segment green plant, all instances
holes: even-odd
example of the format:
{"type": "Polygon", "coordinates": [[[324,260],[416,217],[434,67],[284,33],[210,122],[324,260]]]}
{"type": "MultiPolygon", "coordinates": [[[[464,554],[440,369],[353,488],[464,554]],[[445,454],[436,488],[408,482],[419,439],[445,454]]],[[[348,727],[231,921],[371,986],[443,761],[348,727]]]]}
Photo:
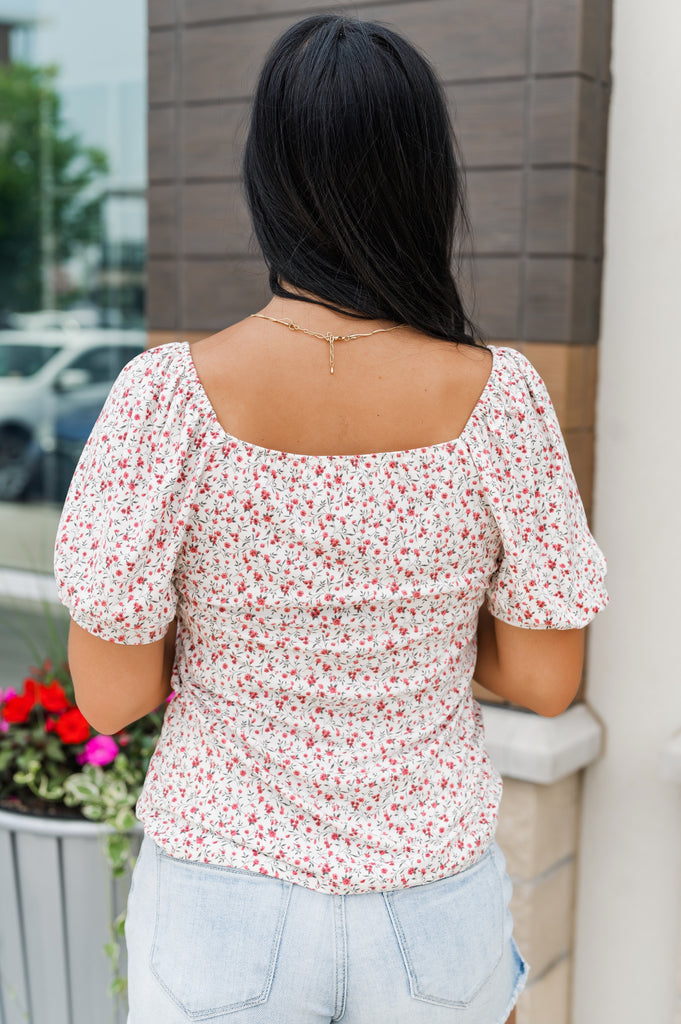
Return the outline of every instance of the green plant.
{"type": "MultiPolygon", "coordinates": [[[[112,736],[104,736],[93,730],[76,706],[73,686],[67,662],[45,660],[40,667],[33,667],[19,688],[0,691],[0,807],[21,812],[84,818],[108,826],[104,844],[104,853],[114,876],[122,876],[133,864],[130,831],[135,823],[134,809],[163,720],[163,707],[112,736]]],[[[104,948],[112,963],[113,972],[112,995],[121,993],[126,985],[118,970],[123,918],[111,922],[113,940],[104,948]]]]}

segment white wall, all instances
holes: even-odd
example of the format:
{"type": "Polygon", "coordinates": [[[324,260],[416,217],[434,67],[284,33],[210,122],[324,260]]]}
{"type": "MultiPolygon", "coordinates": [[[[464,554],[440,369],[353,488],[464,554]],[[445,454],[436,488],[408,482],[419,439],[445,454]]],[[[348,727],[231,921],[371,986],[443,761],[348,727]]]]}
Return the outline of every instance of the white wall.
{"type": "Polygon", "coordinates": [[[610,608],[593,624],[590,639],[588,700],[606,726],[606,755],[586,773],[579,872],[573,1024],[673,1024],[677,992],[681,915],[681,787],[659,780],[657,760],[665,741],[681,727],[681,128],[681,3],[677,0],[614,0],[613,70],[606,199],[606,247],[598,396],[594,532],[609,561],[610,608]]]}

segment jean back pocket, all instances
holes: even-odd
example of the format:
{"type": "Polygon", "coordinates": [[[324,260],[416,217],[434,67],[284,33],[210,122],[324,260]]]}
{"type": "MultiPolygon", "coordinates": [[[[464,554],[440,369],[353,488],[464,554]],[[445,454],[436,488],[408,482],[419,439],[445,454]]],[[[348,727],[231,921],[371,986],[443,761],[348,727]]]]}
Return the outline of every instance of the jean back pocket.
{"type": "Polygon", "coordinates": [[[464,1007],[470,1004],[490,978],[503,955],[505,940],[505,919],[511,886],[500,866],[494,844],[477,863],[461,873],[421,885],[383,894],[398,942],[413,998],[443,1006],[464,1007]]]}
{"type": "Polygon", "coordinates": [[[198,1021],[266,1002],[271,988],[292,887],[291,883],[250,871],[196,863],[172,858],[157,847],[156,872],[156,919],[150,966],[160,985],[190,1020],[198,1021]]]}

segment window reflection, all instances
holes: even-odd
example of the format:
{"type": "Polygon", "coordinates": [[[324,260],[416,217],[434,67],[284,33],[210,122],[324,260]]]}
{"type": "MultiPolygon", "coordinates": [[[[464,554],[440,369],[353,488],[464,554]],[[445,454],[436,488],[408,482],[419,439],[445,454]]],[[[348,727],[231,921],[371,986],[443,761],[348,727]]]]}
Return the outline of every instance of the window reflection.
{"type": "MultiPolygon", "coordinates": [[[[54,506],[62,502],[79,454],[118,372],[144,345],[144,281],[146,250],[146,107],[145,82],[146,0],[121,0],[115,5],[65,3],[61,0],[0,0],[0,496],[3,524],[13,507],[18,518],[26,504],[54,506]]],[[[0,564],[17,564],[2,535],[0,530],[0,564]]]]}
{"type": "Polygon", "coordinates": [[[33,376],[59,351],[59,347],[55,345],[45,345],[35,344],[31,342],[25,343],[23,337],[14,341],[0,342],[0,378],[24,378],[33,376]]]}

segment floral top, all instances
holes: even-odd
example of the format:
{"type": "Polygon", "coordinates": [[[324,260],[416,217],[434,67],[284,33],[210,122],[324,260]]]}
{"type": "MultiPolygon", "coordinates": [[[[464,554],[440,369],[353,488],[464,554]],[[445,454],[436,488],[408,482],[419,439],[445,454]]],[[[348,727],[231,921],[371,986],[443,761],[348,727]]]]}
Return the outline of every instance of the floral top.
{"type": "Polygon", "coordinates": [[[502,783],[485,752],[481,712],[471,693],[478,610],[485,600],[494,616],[513,625],[539,629],[584,627],[606,603],[604,559],[589,531],[556,417],[542,380],[524,356],[509,348],[494,348],[492,374],[461,435],[455,440],[411,450],[353,455],[300,455],[264,448],[230,436],[219,424],[195,370],[188,344],[176,343],[143,352],[121,371],[83,453],[63,510],[56,545],[56,575],[60,596],[79,625],[101,638],[127,645],[159,640],[178,616],[175,691],[137,808],[148,835],[173,857],[254,870],[328,893],[356,893],[410,886],[459,872],[480,858],[493,838],[502,783]]]}

